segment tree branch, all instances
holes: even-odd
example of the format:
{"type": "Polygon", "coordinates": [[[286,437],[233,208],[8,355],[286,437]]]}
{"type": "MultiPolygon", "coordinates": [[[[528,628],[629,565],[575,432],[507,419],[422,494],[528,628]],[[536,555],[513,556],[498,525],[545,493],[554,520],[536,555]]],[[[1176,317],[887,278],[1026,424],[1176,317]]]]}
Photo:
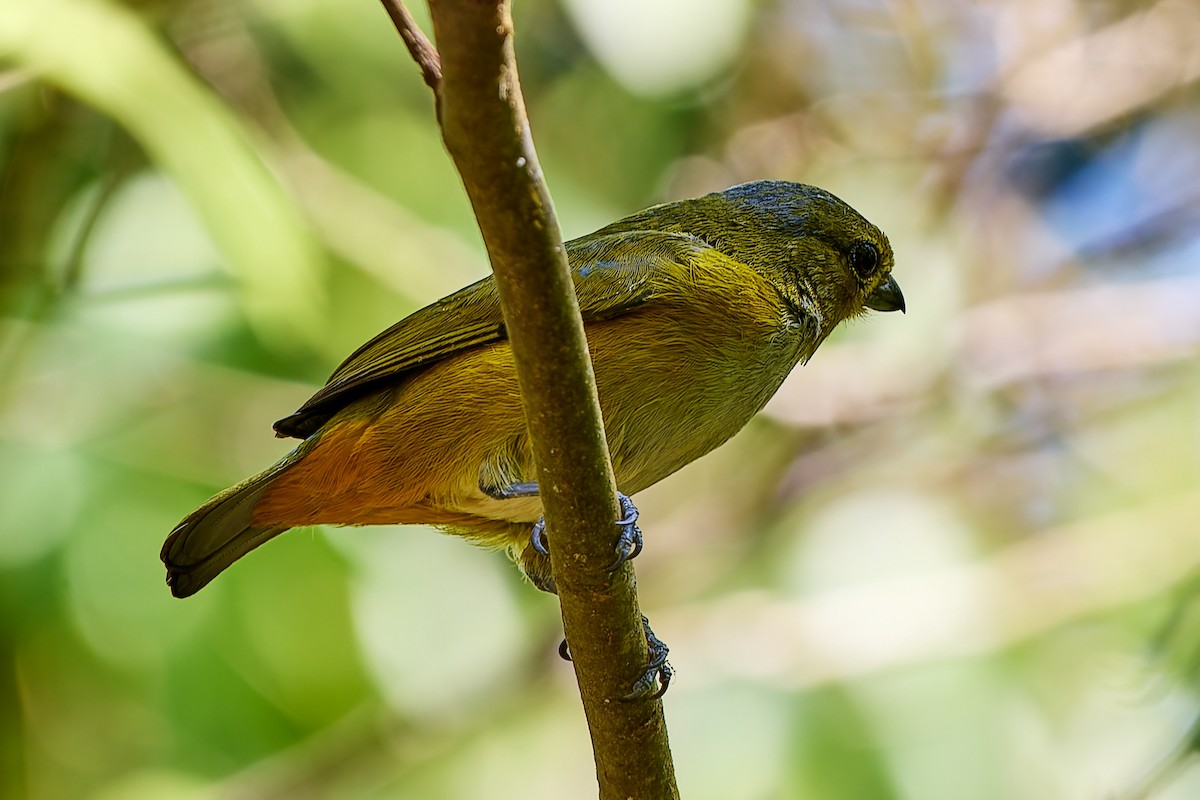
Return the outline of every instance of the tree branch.
{"type": "MultiPolygon", "coordinates": [[[[435,87],[443,138],[466,187],[492,263],[519,380],[551,547],[552,568],[594,751],[601,799],[678,798],[660,700],[620,701],[645,671],[647,652],[630,564],[610,574],[619,508],[584,331],[552,203],[536,157],[520,89],[514,53],[511,12],[509,0],[429,0],[443,72],[435,87]]],[[[414,25],[398,0],[383,0],[407,45],[414,25]]],[[[408,45],[430,81],[418,48],[408,45]]]]}
{"type": "Polygon", "coordinates": [[[442,77],[440,58],[437,50],[417,24],[401,0],[380,0],[413,59],[421,70],[424,81],[435,93],[435,99],[438,95],[442,77]]]}

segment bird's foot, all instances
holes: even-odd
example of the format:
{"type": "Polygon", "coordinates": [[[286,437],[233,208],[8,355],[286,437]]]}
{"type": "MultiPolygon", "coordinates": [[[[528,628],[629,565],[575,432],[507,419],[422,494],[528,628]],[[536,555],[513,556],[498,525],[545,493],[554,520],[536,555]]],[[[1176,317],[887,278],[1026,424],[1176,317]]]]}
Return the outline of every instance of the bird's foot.
{"type": "Polygon", "coordinates": [[[673,676],[673,670],[667,659],[669,652],[668,646],[654,635],[647,618],[644,614],[642,620],[648,653],[648,661],[643,673],[626,696],[622,697],[621,701],[631,701],[643,699],[652,700],[659,699],[666,693],[673,676]]]}
{"type": "MultiPolygon", "coordinates": [[[[673,677],[673,669],[667,659],[669,652],[669,647],[656,636],[650,626],[646,616],[642,615],[642,624],[647,645],[648,659],[645,669],[628,694],[619,699],[625,702],[643,699],[653,700],[661,698],[667,690],[673,677]]],[[[558,649],[559,656],[567,662],[572,660],[567,642],[564,638],[560,643],[558,649]]]]}
{"type": "Polygon", "coordinates": [[[622,518],[616,521],[621,531],[615,546],[616,559],[608,568],[610,572],[614,571],[627,561],[637,557],[643,549],[643,535],[636,522],[640,513],[628,496],[618,492],[618,500],[621,508],[622,518]]]}
{"type": "MultiPolygon", "coordinates": [[[[615,523],[621,530],[614,548],[616,556],[613,562],[607,568],[610,572],[614,571],[627,561],[639,555],[643,548],[643,534],[636,523],[639,513],[631,499],[622,493],[617,493],[622,516],[615,523]]],[[[535,551],[544,556],[549,556],[549,545],[544,517],[540,517],[531,531],[530,544],[535,551]]]]}

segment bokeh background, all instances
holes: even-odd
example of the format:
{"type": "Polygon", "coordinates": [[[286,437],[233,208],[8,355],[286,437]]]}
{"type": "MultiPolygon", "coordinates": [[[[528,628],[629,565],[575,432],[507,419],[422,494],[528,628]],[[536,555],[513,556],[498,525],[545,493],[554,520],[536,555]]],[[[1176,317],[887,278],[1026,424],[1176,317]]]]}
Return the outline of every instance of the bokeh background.
{"type": "MultiPolygon", "coordinates": [[[[1192,0],[704,0],[519,0],[518,58],[539,152],[568,238],[648,205],[759,178],[799,179],[833,190],[890,233],[909,314],[871,316],[842,328],[733,442],[639,497],[648,544],[637,564],[643,606],[671,648],[678,679],[664,701],[684,797],[849,800],[1060,800],[1200,797],[1200,769],[1192,765],[1200,676],[1200,360],[1200,6],[1192,0]]],[[[176,521],[215,491],[274,461],[289,445],[272,437],[269,423],[295,409],[351,349],[408,312],[486,273],[474,220],[433,121],[430,95],[374,0],[4,0],[0,12],[0,790],[2,798],[586,798],[595,794],[590,748],[570,668],[554,656],[560,632],[555,601],[525,585],[503,557],[420,528],[298,530],[262,548],[186,603],[168,597],[157,549],[176,521]]]]}

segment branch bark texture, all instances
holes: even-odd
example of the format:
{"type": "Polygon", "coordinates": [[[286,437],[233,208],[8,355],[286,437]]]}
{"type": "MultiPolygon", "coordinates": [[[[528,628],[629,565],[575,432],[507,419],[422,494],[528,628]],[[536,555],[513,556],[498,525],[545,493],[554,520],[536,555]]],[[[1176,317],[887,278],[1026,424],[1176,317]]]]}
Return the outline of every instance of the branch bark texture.
{"type": "MultiPolygon", "coordinates": [[[[660,700],[621,701],[644,671],[647,655],[632,567],[627,563],[611,574],[619,509],[588,349],[557,221],[533,146],[515,63],[511,6],[507,0],[430,0],[441,77],[435,81],[418,56],[428,83],[434,86],[444,141],[463,180],[491,260],[515,360],[548,531],[553,574],[559,592],[563,621],[591,734],[602,800],[678,798],[660,700]]],[[[411,17],[391,12],[399,0],[381,0],[415,56],[411,17]]]]}

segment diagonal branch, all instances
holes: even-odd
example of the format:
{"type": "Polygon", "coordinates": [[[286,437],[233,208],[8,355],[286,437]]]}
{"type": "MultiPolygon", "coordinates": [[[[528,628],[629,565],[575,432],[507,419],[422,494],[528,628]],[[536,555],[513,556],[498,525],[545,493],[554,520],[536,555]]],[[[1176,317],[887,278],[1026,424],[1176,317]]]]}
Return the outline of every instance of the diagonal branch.
{"type": "Polygon", "coordinates": [[[430,83],[426,50],[409,44],[414,25],[398,0],[382,0],[435,92],[443,138],[466,187],[492,264],[517,369],[551,543],[552,570],[593,744],[601,800],[678,798],[660,700],[617,702],[644,673],[647,652],[630,564],[610,574],[618,511],[615,482],[608,454],[587,344],[558,226],[533,146],[517,74],[509,0],[429,0],[442,68],[440,80],[430,83]]]}
{"type": "Polygon", "coordinates": [[[401,0],[380,0],[413,59],[421,70],[424,82],[438,95],[442,77],[440,57],[435,47],[417,24],[401,0]]]}

